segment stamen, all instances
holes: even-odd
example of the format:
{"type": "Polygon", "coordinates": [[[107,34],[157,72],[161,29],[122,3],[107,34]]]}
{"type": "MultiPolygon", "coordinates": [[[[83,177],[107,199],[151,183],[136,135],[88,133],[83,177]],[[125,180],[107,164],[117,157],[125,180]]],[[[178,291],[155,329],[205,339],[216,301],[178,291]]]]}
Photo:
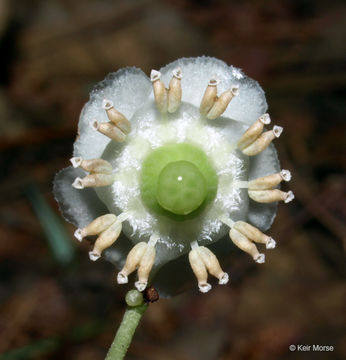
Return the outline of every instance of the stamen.
{"type": "Polygon", "coordinates": [[[206,247],[202,246],[198,246],[197,240],[190,243],[191,246],[191,250],[189,254],[189,259],[191,267],[196,277],[198,282],[199,290],[204,293],[211,289],[211,285],[207,281],[208,276],[208,272],[215,277],[219,279],[219,284],[226,284],[229,280],[228,274],[223,271],[215,254],[206,247]]]}
{"type": "Polygon", "coordinates": [[[230,90],[226,91],[219,96],[215,101],[212,107],[208,112],[207,114],[207,118],[211,120],[215,119],[223,114],[233,97],[238,95],[239,93],[239,87],[237,86],[233,86],[230,90]]]}
{"type": "Polygon", "coordinates": [[[203,293],[209,292],[212,287],[207,281],[208,275],[206,267],[200,256],[198,252],[198,248],[196,249],[192,249],[189,253],[189,261],[192,269],[197,279],[198,283],[199,290],[203,293]]]}
{"type": "Polygon", "coordinates": [[[169,113],[173,113],[178,110],[179,107],[181,102],[182,94],[181,81],[182,77],[182,73],[180,68],[178,68],[172,71],[173,75],[169,85],[168,96],[168,111],[169,113]]]}
{"type": "Polygon", "coordinates": [[[124,134],[128,134],[131,130],[131,124],[127,118],[121,113],[114,108],[113,103],[112,101],[104,99],[102,105],[102,107],[106,110],[107,114],[109,120],[121,130],[124,134]]]}
{"type": "Polygon", "coordinates": [[[206,247],[202,246],[200,246],[197,250],[201,258],[209,273],[218,279],[219,279],[219,284],[225,284],[228,282],[229,278],[228,274],[226,273],[222,270],[218,260],[214,253],[206,247]]]}
{"type": "Polygon", "coordinates": [[[72,188],[73,187],[77,189],[84,189],[84,186],[81,178],[79,177],[77,177],[72,184],[72,188]]]}
{"type": "Polygon", "coordinates": [[[115,141],[122,142],[126,139],[126,135],[117,127],[112,123],[108,122],[105,122],[101,123],[96,120],[93,120],[90,124],[92,128],[96,131],[98,131],[103,134],[115,141]]]}
{"type": "Polygon", "coordinates": [[[269,115],[267,113],[260,116],[248,129],[242,136],[238,142],[237,145],[240,150],[242,150],[254,142],[261,134],[265,125],[269,124],[271,121],[269,115]]]}
{"type": "Polygon", "coordinates": [[[151,72],[150,76],[151,78],[151,82],[153,82],[159,80],[161,77],[161,72],[160,72],[156,70],[152,69],[151,72]]]}
{"type": "Polygon", "coordinates": [[[133,247],[128,254],[125,264],[122,270],[118,273],[117,278],[117,282],[120,284],[124,284],[128,282],[128,275],[129,275],[134,271],[135,271],[146,249],[147,245],[145,242],[140,242],[133,247]]]}
{"type": "Polygon", "coordinates": [[[268,113],[264,113],[266,114],[261,115],[259,118],[260,121],[265,125],[269,125],[271,123],[271,119],[268,113]]]}
{"type": "Polygon", "coordinates": [[[265,254],[261,253],[254,258],[255,262],[260,263],[258,264],[265,263],[265,254]]]}
{"type": "Polygon", "coordinates": [[[128,282],[128,277],[138,266],[138,280],[135,284],[136,288],[140,291],[142,291],[146,288],[148,281],[149,276],[155,260],[156,253],[155,246],[159,238],[158,234],[153,234],[149,239],[148,243],[142,242],[138,243],[132,248],[127,257],[126,262],[122,270],[118,273],[117,280],[119,284],[123,284],[128,282]]]}
{"type": "Polygon", "coordinates": [[[275,125],[273,128],[273,132],[275,136],[275,137],[279,138],[281,134],[283,131],[283,127],[277,126],[275,125]]]}
{"type": "Polygon", "coordinates": [[[294,198],[292,191],[286,192],[284,192],[278,189],[275,189],[271,190],[248,190],[248,194],[251,199],[257,202],[262,203],[269,203],[279,201],[283,201],[287,203],[293,200],[294,198]]]}
{"type": "Polygon", "coordinates": [[[107,111],[108,110],[110,110],[114,105],[112,101],[110,100],[104,99],[102,103],[102,108],[107,111]]]}
{"type": "Polygon", "coordinates": [[[121,232],[122,228],[122,226],[120,222],[116,221],[115,222],[102,232],[95,242],[93,250],[89,252],[89,256],[92,261],[96,261],[101,255],[103,251],[111,246],[118,238],[121,232]]]}
{"type": "Polygon", "coordinates": [[[182,71],[180,67],[177,68],[172,71],[173,76],[180,80],[182,79],[183,75],[182,76],[182,71]]]}
{"type": "Polygon", "coordinates": [[[79,241],[81,242],[82,241],[84,236],[83,233],[82,229],[80,229],[78,228],[74,233],[74,237],[79,241]]]}
{"type": "Polygon", "coordinates": [[[82,158],[80,157],[72,157],[70,160],[71,163],[74,168],[76,168],[80,166],[82,162],[82,158]]]}
{"type": "Polygon", "coordinates": [[[161,74],[159,71],[153,70],[151,72],[151,79],[153,87],[153,90],[157,108],[163,114],[167,113],[168,105],[168,96],[167,91],[164,84],[160,78],[161,78],[161,74]]]}
{"type": "Polygon", "coordinates": [[[77,189],[83,189],[87,187],[99,187],[111,185],[114,181],[114,174],[109,174],[96,173],[85,176],[83,179],[78,177],[75,180],[72,184],[73,187],[77,189]]]}
{"type": "Polygon", "coordinates": [[[144,291],[148,283],[148,279],[152,268],[155,261],[156,252],[155,247],[155,245],[158,239],[158,237],[154,237],[156,238],[151,238],[148,243],[145,251],[140,261],[139,267],[137,272],[138,274],[138,281],[134,283],[139,292],[140,291],[144,291]]]}
{"type": "Polygon", "coordinates": [[[271,189],[280,184],[283,179],[281,173],[276,173],[278,174],[274,174],[255,179],[249,182],[249,187],[247,187],[251,190],[264,190],[271,189]]]}
{"type": "Polygon", "coordinates": [[[241,149],[244,154],[249,156],[253,156],[258,154],[268,147],[272,140],[278,137],[279,137],[283,130],[283,128],[278,126],[274,126],[272,130],[264,132],[261,136],[259,136],[256,140],[246,147],[242,149],[241,149]]]}
{"type": "Polygon", "coordinates": [[[213,106],[217,97],[217,86],[219,82],[214,76],[213,78],[211,78],[205,91],[200,105],[200,113],[203,115],[207,115],[210,110],[213,106]]]}
{"type": "Polygon", "coordinates": [[[80,241],[86,236],[97,235],[109,228],[112,224],[114,224],[117,219],[117,217],[113,214],[107,214],[99,217],[95,219],[89,224],[85,227],[81,229],[77,229],[74,234],[76,238],[80,241]]]}
{"type": "Polygon", "coordinates": [[[259,253],[259,252],[255,244],[249,240],[249,239],[236,229],[232,228],[229,233],[230,238],[237,247],[251,255],[254,260],[259,263],[263,263],[265,259],[264,254],[259,253]]]}
{"type": "Polygon", "coordinates": [[[291,180],[292,176],[291,177],[291,172],[288,170],[282,169],[284,170],[281,170],[280,174],[282,177],[284,181],[289,182],[291,180]]]}
{"type": "Polygon", "coordinates": [[[84,170],[93,173],[113,174],[112,173],[113,169],[111,165],[108,161],[101,159],[93,159],[85,160],[80,157],[74,157],[70,159],[70,160],[74,168],[80,167],[84,170]]]}
{"type": "Polygon", "coordinates": [[[266,245],[266,249],[274,249],[276,246],[276,242],[273,238],[269,237],[269,239],[267,241],[266,245]]]}
{"type": "Polygon", "coordinates": [[[265,244],[268,249],[268,244],[272,244],[270,246],[274,245],[275,248],[275,242],[272,238],[267,235],[263,233],[258,229],[252,225],[242,221],[238,221],[234,224],[233,228],[240,232],[250,240],[256,242],[256,243],[265,244]]]}
{"type": "Polygon", "coordinates": [[[287,194],[287,196],[285,200],[283,201],[286,203],[288,203],[292,201],[295,197],[292,191],[288,191],[287,194]]]}

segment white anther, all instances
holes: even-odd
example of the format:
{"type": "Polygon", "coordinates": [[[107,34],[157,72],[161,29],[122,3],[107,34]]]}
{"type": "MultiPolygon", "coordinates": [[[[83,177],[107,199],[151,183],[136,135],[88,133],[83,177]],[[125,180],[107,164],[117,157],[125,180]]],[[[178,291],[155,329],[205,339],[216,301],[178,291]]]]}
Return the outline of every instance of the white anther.
{"type": "Polygon", "coordinates": [[[95,261],[99,259],[101,256],[101,255],[95,252],[91,251],[90,253],[89,251],[89,257],[91,261],[95,261]]]}
{"type": "Polygon", "coordinates": [[[72,184],[72,188],[73,187],[76,189],[84,189],[83,182],[81,178],[79,177],[77,177],[72,184]]]}
{"type": "Polygon", "coordinates": [[[283,127],[279,126],[276,126],[276,124],[273,128],[273,132],[276,138],[280,137],[280,135],[281,135],[283,131],[283,127]]]}
{"type": "Polygon", "coordinates": [[[222,277],[219,279],[219,283],[220,285],[224,285],[228,283],[229,281],[229,275],[226,273],[224,273],[222,277]]]}
{"type": "Polygon", "coordinates": [[[72,157],[70,160],[71,163],[74,168],[76,168],[80,166],[82,162],[82,158],[80,157],[72,157]]]}
{"type": "Polygon", "coordinates": [[[274,249],[276,246],[276,242],[273,238],[269,237],[266,243],[266,249],[274,249]]]}
{"type": "Polygon", "coordinates": [[[108,110],[112,108],[114,105],[112,101],[110,100],[104,99],[102,102],[102,107],[104,110],[108,110]]]}
{"type": "Polygon", "coordinates": [[[287,194],[287,196],[285,200],[283,201],[286,203],[288,203],[292,201],[295,197],[292,191],[288,191],[287,194]]]}
{"type": "Polygon", "coordinates": [[[83,233],[82,229],[78,228],[74,233],[74,237],[79,241],[81,242],[82,241],[84,236],[83,237],[83,233]]]}
{"type": "Polygon", "coordinates": [[[283,180],[287,182],[289,182],[291,180],[292,176],[291,177],[291,172],[288,170],[282,169],[284,170],[281,170],[280,174],[283,180]]]}
{"type": "Polygon", "coordinates": [[[233,96],[238,96],[239,94],[239,85],[234,85],[232,86],[230,91],[232,92],[233,96]]]}
{"type": "Polygon", "coordinates": [[[205,293],[209,292],[212,288],[212,286],[208,283],[202,283],[204,284],[199,284],[198,287],[200,292],[205,293]]]}
{"type": "Polygon", "coordinates": [[[182,71],[180,67],[177,68],[172,71],[173,76],[180,80],[181,80],[183,76],[182,71]]]}
{"type": "Polygon", "coordinates": [[[135,286],[137,289],[137,290],[141,292],[144,291],[147,286],[147,281],[143,282],[137,281],[136,283],[135,281],[135,286]]]}
{"type": "Polygon", "coordinates": [[[89,122],[89,124],[93,130],[97,131],[99,126],[99,122],[95,119],[93,119],[93,120],[89,122]]]}
{"type": "Polygon", "coordinates": [[[265,125],[267,125],[271,123],[271,119],[268,113],[267,113],[263,114],[263,115],[259,117],[259,120],[265,125]]]}
{"type": "Polygon", "coordinates": [[[260,263],[258,264],[265,263],[265,255],[261,253],[259,254],[254,258],[255,262],[260,263]]]}
{"type": "Polygon", "coordinates": [[[220,81],[215,77],[217,76],[211,76],[213,77],[209,80],[208,85],[209,86],[215,86],[219,85],[220,81]]]}
{"type": "Polygon", "coordinates": [[[124,284],[128,283],[128,278],[124,273],[120,272],[119,272],[117,276],[117,283],[120,284],[124,284]]]}
{"type": "Polygon", "coordinates": [[[156,70],[152,69],[151,71],[150,78],[152,82],[153,82],[161,78],[161,72],[160,72],[156,70]]]}

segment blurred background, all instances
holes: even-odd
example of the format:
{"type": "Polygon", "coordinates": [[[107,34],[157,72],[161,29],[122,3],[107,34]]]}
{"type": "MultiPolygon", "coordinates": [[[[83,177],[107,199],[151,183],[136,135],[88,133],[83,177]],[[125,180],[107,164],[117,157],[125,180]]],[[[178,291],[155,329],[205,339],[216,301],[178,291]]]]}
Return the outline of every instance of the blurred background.
{"type": "Polygon", "coordinates": [[[288,205],[280,205],[278,215],[270,233],[278,242],[278,248],[268,256],[265,266],[255,267],[250,257],[244,256],[229,269],[231,281],[227,287],[217,287],[206,295],[199,294],[196,289],[170,300],[161,299],[150,306],[136,334],[127,358],[146,360],[179,360],[336,359],[346,359],[345,219],[346,215],[345,194],[345,97],[346,68],[345,55],[345,2],[333,0],[204,1],[180,0],[153,1],[69,0],[0,0],[0,147],[1,151],[0,198],[0,359],[103,359],[123,314],[126,287],[115,285],[115,268],[104,261],[90,263],[87,253],[91,245],[78,243],[72,236],[74,228],[62,220],[51,192],[54,174],[69,163],[80,110],[87,100],[90,89],[108,73],[125,66],[138,66],[147,73],[183,56],[211,55],[241,68],[265,88],[270,114],[276,124],[285,127],[284,135],[276,142],[283,168],[291,169],[294,178],[289,185],[297,199],[288,205]],[[334,345],[333,353],[289,352],[289,344],[334,345]]]}

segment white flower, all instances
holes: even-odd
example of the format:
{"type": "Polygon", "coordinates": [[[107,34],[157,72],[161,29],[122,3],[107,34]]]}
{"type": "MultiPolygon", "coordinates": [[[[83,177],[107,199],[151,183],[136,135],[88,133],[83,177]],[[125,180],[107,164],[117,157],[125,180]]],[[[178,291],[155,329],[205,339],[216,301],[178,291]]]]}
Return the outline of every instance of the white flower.
{"type": "Polygon", "coordinates": [[[261,232],[270,228],[276,213],[276,201],[283,200],[287,202],[293,199],[293,193],[280,191],[277,187],[282,180],[290,181],[290,171],[280,169],[275,149],[271,142],[282,133],[282,127],[276,126],[266,131],[265,126],[270,124],[264,92],[257,82],[247,77],[242,71],[214,58],[200,57],[178,60],[157,71],[153,70],[150,79],[139,69],[127,68],[111,74],[94,89],[81,114],[71,167],[62,170],[56,177],[54,191],[64,217],[77,226],[75,236],[79,240],[91,235],[98,236],[90,255],[90,260],[97,260],[101,255],[121,269],[117,276],[118,283],[128,282],[128,276],[137,269],[138,279],[135,286],[142,292],[150,281],[159,291],[161,296],[170,296],[182,291],[194,272],[201,292],[206,292],[212,287],[207,281],[208,273],[218,278],[221,285],[227,283],[228,277],[219,264],[225,264],[236,246],[248,253],[259,263],[264,262],[264,254],[259,252],[255,243],[264,244],[267,249],[275,248],[275,240],[261,232]]]}

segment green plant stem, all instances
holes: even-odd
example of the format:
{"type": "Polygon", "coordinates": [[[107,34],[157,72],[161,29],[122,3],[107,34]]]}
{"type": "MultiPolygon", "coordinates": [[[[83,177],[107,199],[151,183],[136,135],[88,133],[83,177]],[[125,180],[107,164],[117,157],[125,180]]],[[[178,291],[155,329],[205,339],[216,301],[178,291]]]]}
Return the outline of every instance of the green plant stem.
{"type": "Polygon", "coordinates": [[[147,304],[143,304],[135,307],[127,307],[124,316],[110,348],[105,359],[106,360],[123,360],[132,340],[135,331],[138,325],[141,318],[145,312],[147,308],[147,304]]]}

